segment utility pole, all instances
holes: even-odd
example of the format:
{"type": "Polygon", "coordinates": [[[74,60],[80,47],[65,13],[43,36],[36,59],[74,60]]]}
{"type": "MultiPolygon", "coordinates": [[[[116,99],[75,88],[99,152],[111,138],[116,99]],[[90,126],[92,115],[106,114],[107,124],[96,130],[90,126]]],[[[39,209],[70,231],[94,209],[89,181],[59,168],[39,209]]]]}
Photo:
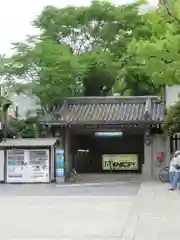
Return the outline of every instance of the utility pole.
{"type": "Polygon", "coordinates": [[[3,140],[5,141],[7,137],[7,121],[8,121],[7,117],[7,113],[9,106],[13,103],[9,100],[7,100],[6,103],[5,102],[2,106],[2,111],[3,115],[2,117],[3,121],[2,128],[3,136],[3,140]]]}

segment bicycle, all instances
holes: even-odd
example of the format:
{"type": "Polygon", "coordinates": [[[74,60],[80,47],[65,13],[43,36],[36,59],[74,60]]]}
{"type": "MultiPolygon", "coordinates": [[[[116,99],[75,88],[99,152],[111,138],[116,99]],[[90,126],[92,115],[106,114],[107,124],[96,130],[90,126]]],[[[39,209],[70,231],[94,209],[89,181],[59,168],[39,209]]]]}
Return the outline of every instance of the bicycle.
{"type": "Polygon", "coordinates": [[[166,166],[162,168],[158,173],[159,180],[163,183],[168,183],[169,181],[169,166],[166,166]]]}
{"type": "Polygon", "coordinates": [[[77,182],[77,179],[79,176],[75,168],[74,168],[69,172],[67,172],[65,176],[65,180],[66,182],[70,182],[74,183],[77,182]]]}

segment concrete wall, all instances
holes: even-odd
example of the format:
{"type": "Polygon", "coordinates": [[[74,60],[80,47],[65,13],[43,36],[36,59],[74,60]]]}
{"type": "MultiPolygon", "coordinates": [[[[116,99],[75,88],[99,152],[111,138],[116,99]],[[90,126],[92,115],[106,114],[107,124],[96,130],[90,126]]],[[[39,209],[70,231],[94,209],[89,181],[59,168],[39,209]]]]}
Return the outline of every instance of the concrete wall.
{"type": "Polygon", "coordinates": [[[170,141],[169,136],[168,136],[164,134],[161,135],[159,134],[153,136],[152,149],[152,160],[153,176],[156,180],[158,178],[157,174],[159,170],[163,167],[168,165],[170,160],[170,141]],[[164,154],[164,160],[161,164],[157,164],[156,158],[157,154],[161,153],[162,151],[164,154]]]}
{"type": "Polygon", "coordinates": [[[163,134],[157,134],[153,135],[151,140],[151,144],[149,145],[144,144],[144,153],[145,159],[142,170],[142,174],[144,179],[149,179],[153,177],[154,179],[158,179],[158,177],[157,175],[160,169],[163,167],[168,165],[170,160],[170,141],[168,136],[163,134]],[[164,160],[160,163],[157,162],[156,158],[158,154],[159,154],[162,153],[164,154],[164,160]]]}

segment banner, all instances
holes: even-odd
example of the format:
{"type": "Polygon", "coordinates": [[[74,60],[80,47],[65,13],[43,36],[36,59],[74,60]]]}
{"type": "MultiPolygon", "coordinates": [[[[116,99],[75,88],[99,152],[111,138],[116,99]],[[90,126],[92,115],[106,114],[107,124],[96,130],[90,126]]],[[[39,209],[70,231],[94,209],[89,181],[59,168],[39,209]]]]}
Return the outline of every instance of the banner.
{"type": "Polygon", "coordinates": [[[124,170],[138,170],[138,155],[134,154],[120,154],[116,155],[113,154],[109,155],[102,155],[102,169],[105,170],[124,170]]]}
{"type": "Polygon", "coordinates": [[[64,151],[62,150],[57,150],[56,153],[56,177],[63,177],[64,175],[64,151]]]}

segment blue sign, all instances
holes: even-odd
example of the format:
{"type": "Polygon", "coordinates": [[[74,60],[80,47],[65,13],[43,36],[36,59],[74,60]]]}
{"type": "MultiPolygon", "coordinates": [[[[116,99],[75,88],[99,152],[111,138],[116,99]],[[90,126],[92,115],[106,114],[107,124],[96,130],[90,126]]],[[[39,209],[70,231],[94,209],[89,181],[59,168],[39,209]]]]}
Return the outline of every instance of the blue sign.
{"type": "Polygon", "coordinates": [[[57,151],[56,154],[56,177],[63,177],[64,175],[64,152],[62,149],[61,151],[57,151]]]}

